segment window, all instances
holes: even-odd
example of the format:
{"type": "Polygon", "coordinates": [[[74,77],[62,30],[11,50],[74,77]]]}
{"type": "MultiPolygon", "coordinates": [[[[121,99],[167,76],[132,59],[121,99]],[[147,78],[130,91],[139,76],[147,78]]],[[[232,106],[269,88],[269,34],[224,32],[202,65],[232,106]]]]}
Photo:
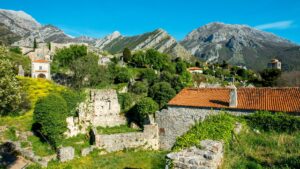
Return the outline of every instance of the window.
{"type": "Polygon", "coordinates": [[[42,66],[39,66],[39,70],[42,70],[42,66]]]}

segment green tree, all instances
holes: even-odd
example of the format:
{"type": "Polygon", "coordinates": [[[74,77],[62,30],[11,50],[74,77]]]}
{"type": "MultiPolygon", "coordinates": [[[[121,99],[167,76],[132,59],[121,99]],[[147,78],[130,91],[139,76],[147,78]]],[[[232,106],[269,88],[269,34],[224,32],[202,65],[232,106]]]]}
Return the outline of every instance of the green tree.
{"type": "MultiPolygon", "coordinates": [[[[53,64],[57,64],[59,66],[64,67],[69,66],[74,63],[73,62],[73,61],[83,57],[87,56],[88,52],[87,51],[87,46],[83,45],[72,45],[68,48],[64,48],[57,50],[54,56],[53,63],[53,64]]],[[[97,62],[98,64],[98,59],[97,62]]],[[[82,63],[84,63],[83,61],[82,63]]]]}
{"type": "Polygon", "coordinates": [[[141,77],[145,82],[145,80],[147,81],[149,85],[151,85],[158,80],[158,76],[153,69],[146,69],[142,72],[141,77]]]}
{"type": "Polygon", "coordinates": [[[17,54],[22,54],[22,52],[21,48],[17,47],[12,47],[8,50],[11,52],[13,52],[17,54]]]}
{"type": "Polygon", "coordinates": [[[162,70],[165,64],[166,65],[169,61],[168,55],[163,54],[159,52],[156,50],[152,49],[148,49],[145,54],[147,59],[149,60],[149,65],[150,63],[151,68],[158,70],[162,70]]]}
{"type": "Polygon", "coordinates": [[[63,139],[64,137],[64,133],[67,129],[67,125],[66,120],[68,113],[67,108],[67,104],[66,102],[60,95],[51,93],[46,97],[44,97],[37,101],[34,111],[34,117],[33,115],[34,122],[40,126],[41,127],[37,129],[38,133],[42,134],[53,147],[58,147],[63,139]]]}
{"type": "Polygon", "coordinates": [[[109,83],[112,81],[110,73],[106,67],[104,66],[99,66],[98,63],[98,56],[93,54],[89,54],[89,55],[80,58],[72,62],[71,66],[70,64],[70,69],[73,73],[72,77],[72,81],[71,85],[76,88],[86,87],[90,87],[98,85],[100,83],[109,83]]]}
{"type": "Polygon", "coordinates": [[[51,42],[48,42],[47,45],[49,50],[51,50],[51,42]]]}
{"type": "Polygon", "coordinates": [[[127,63],[131,60],[131,55],[132,57],[131,52],[129,48],[124,48],[123,52],[123,56],[124,62],[128,62],[127,63]]]}
{"type": "Polygon", "coordinates": [[[134,84],[131,88],[131,91],[136,94],[140,95],[141,94],[147,94],[148,92],[148,86],[146,82],[139,82],[139,81],[135,83],[134,84]]]}
{"type": "Polygon", "coordinates": [[[261,72],[260,73],[262,80],[262,85],[266,87],[270,87],[278,85],[277,84],[277,80],[280,76],[281,74],[281,70],[277,69],[266,69],[261,72]]]}
{"type": "Polygon", "coordinates": [[[121,68],[117,73],[115,80],[116,83],[125,83],[129,82],[132,77],[131,73],[128,68],[121,68]]]}
{"type": "Polygon", "coordinates": [[[17,113],[15,112],[19,109],[21,102],[21,88],[19,82],[16,77],[16,75],[13,70],[13,66],[11,62],[7,59],[8,52],[6,48],[2,47],[0,47],[0,115],[8,115],[12,113],[17,113]]]}
{"type": "Polygon", "coordinates": [[[174,74],[173,76],[170,72],[166,71],[162,71],[164,72],[161,72],[160,76],[160,80],[166,82],[172,83],[172,82],[174,78],[174,74]]]}
{"type": "Polygon", "coordinates": [[[131,64],[136,67],[145,67],[149,64],[149,60],[146,56],[144,52],[140,51],[136,52],[132,57],[131,64]]]}
{"type": "Polygon", "coordinates": [[[84,100],[84,98],[85,98],[83,93],[73,90],[69,89],[65,89],[60,92],[60,94],[64,100],[65,100],[67,104],[67,108],[68,116],[76,116],[76,111],[78,106],[80,102],[84,100]]]}
{"type": "Polygon", "coordinates": [[[136,104],[135,109],[136,113],[138,113],[138,115],[139,115],[141,119],[145,119],[148,115],[153,114],[157,111],[159,110],[159,106],[152,98],[146,97],[142,99],[136,104]]]}
{"type": "Polygon", "coordinates": [[[176,72],[179,74],[184,73],[182,72],[186,71],[187,67],[185,62],[181,61],[180,61],[176,63],[176,72]]]}
{"type": "Polygon", "coordinates": [[[38,44],[37,43],[36,38],[34,38],[33,45],[33,49],[34,49],[38,48],[38,44]]]}
{"type": "Polygon", "coordinates": [[[168,101],[176,95],[176,91],[172,88],[170,84],[166,82],[160,82],[155,84],[150,88],[149,95],[150,97],[158,103],[160,108],[163,108],[168,102],[168,101]]]}

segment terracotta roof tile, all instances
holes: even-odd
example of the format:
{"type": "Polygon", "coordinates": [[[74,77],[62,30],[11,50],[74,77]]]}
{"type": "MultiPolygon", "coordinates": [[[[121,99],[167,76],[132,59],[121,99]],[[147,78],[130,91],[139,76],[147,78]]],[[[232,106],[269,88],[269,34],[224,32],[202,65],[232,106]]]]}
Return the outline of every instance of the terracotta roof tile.
{"type": "Polygon", "coordinates": [[[196,89],[186,88],[176,95],[167,105],[176,106],[203,107],[208,108],[222,108],[248,110],[267,110],[271,111],[294,112],[300,112],[300,88],[237,88],[238,100],[238,106],[235,108],[229,107],[229,96],[230,88],[202,88],[196,89]]]}
{"type": "Polygon", "coordinates": [[[189,71],[198,70],[202,70],[202,68],[196,67],[189,67],[188,69],[189,71]]]}
{"type": "Polygon", "coordinates": [[[50,61],[44,60],[35,60],[32,62],[39,63],[48,63],[50,61]]]}

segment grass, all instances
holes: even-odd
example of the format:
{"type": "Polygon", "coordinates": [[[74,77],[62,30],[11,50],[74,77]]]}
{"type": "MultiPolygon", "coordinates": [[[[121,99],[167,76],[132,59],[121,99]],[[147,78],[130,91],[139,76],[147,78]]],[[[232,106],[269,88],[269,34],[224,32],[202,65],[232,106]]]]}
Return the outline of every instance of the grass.
{"type": "Polygon", "coordinates": [[[237,136],[237,139],[234,139],[232,143],[225,152],[224,169],[237,168],[245,169],[256,168],[287,168],[285,169],[300,168],[300,131],[292,134],[273,132],[263,132],[259,134],[255,133],[252,129],[247,129],[237,136]]]}
{"type": "Polygon", "coordinates": [[[82,149],[90,146],[89,141],[89,137],[87,135],[82,134],[72,137],[63,140],[62,145],[64,147],[72,146],[75,150],[75,155],[79,156],[81,153],[81,151],[82,149]]]}
{"type": "Polygon", "coordinates": [[[32,149],[35,154],[42,157],[51,155],[55,154],[55,150],[53,150],[51,146],[46,142],[41,142],[39,137],[33,135],[28,137],[28,142],[29,140],[32,144],[32,149]]]}
{"type": "Polygon", "coordinates": [[[241,120],[238,117],[224,113],[208,117],[205,121],[197,123],[194,127],[193,127],[185,134],[177,139],[175,144],[173,148],[176,151],[185,148],[193,146],[199,146],[199,141],[203,140],[208,139],[223,141],[227,144],[231,141],[232,137],[232,132],[234,128],[236,122],[241,120]]]}
{"type": "Polygon", "coordinates": [[[131,128],[126,125],[119,125],[121,126],[109,127],[97,127],[98,134],[114,134],[121,133],[136,132],[140,131],[142,130],[138,129],[131,128]]]}
{"type": "MultiPolygon", "coordinates": [[[[85,157],[78,158],[68,162],[63,163],[59,163],[56,161],[49,162],[48,169],[91,169],[95,168],[104,169],[119,169],[130,168],[153,169],[165,169],[165,156],[168,152],[158,151],[147,151],[137,150],[139,151],[127,150],[129,151],[124,151],[112,153],[104,155],[100,155],[98,150],[93,152],[89,155],[85,157]]],[[[30,166],[29,169],[35,169],[40,168],[37,166],[30,166]]]]}
{"type": "Polygon", "coordinates": [[[10,116],[0,117],[0,126],[8,126],[16,128],[16,130],[23,131],[30,131],[33,123],[33,112],[36,101],[40,98],[46,96],[51,92],[57,92],[63,90],[64,88],[63,86],[57,85],[50,81],[45,79],[37,79],[25,77],[18,77],[18,78],[23,86],[23,88],[27,94],[29,100],[31,105],[31,109],[27,111],[27,112],[21,115],[17,116],[10,116]]]}

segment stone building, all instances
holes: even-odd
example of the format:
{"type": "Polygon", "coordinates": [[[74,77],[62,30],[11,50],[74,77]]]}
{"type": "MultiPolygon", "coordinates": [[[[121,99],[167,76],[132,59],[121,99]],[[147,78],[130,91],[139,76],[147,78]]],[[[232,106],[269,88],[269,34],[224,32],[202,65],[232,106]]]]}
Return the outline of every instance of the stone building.
{"type": "Polygon", "coordinates": [[[190,129],[190,127],[198,121],[203,121],[207,116],[224,111],[236,115],[247,114],[255,112],[255,111],[264,110],[275,112],[284,112],[296,115],[300,115],[300,88],[235,88],[234,86],[226,88],[199,88],[195,89],[189,88],[184,89],[173,98],[168,104],[168,109],[163,110],[155,114],[156,122],[159,127],[160,149],[171,149],[176,140],[176,138],[182,135],[190,129]]]}
{"type": "Polygon", "coordinates": [[[32,78],[40,78],[51,79],[50,68],[50,62],[46,60],[34,60],[33,62],[32,60],[31,73],[32,78]]]}
{"type": "Polygon", "coordinates": [[[88,132],[87,130],[90,126],[97,127],[99,126],[104,127],[111,127],[116,126],[123,125],[127,123],[126,118],[120,114],[120,106],[118,101],[117,92],[111,89],[106,89],[100,90],[92,89],[87,92],[88,93],[88,97],[85,102],[80,103],[78,111],[78,117],[69,117],[66,119],[68,126],[68,130],[66,133],[67,136],[71,137],[76,135],[80,133],[84,133],[88,132]]]}
{"type": "Polygon", "coordinates": [[[281,70],[281,62],[277,59],[272,59],[270,63],[268,63],[268,68],[271,69],[277,69],[281,70]]]}

